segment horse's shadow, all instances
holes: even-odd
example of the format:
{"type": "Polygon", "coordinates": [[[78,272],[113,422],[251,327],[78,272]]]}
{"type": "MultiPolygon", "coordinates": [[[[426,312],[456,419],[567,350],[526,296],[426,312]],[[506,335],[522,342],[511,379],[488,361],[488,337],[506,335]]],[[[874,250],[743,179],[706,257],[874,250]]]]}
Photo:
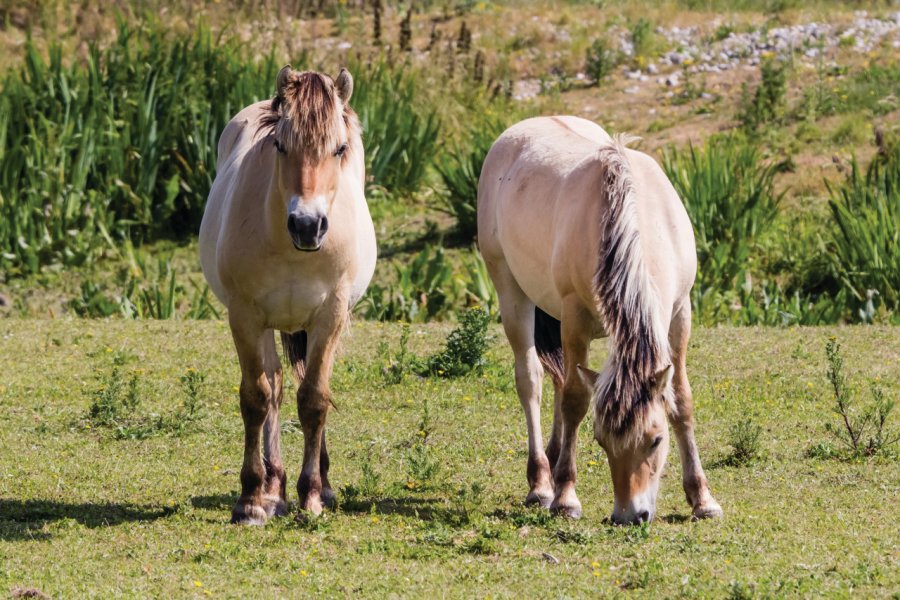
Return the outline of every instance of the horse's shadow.
{"type": "Polygon", "coordinates": [[[144,506],[127,503],[75,503],[44,500],[21,500],[9,498],[0,498],[0,540],[7,541],[49,540],[51,534],[44,528],[49,523],[71,519],[84,526],[91,528],[116,525],[128,522],[151,521],[168,516],[174,509],[155,506],[144,506]]]}
{"type": "Polygon", "coordinates": [[[371,512],[373,504],[378,515],[398,515],[406,517],[414,517],[424,521],[445,520],[460,516],[461,511],[452,507],[445,498],[431,497],[381,497],[368,499],[344,499],[340,504],[340,511],[347,514],[365,514],[371,512]]]}

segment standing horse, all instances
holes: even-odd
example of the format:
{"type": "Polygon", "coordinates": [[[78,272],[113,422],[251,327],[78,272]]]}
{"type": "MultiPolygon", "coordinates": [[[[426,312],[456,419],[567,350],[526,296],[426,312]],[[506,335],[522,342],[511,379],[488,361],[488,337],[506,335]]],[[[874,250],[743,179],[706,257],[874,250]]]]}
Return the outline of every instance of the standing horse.
{"type": "Polygon", "coordinates": [[[328,481],[329,462],[325,439],[325,420],[332,400],[329,385],[338,338],[348,323],[350,309],[364,293],[375,269],[376,249],[374,229],[364,195],[364,159],[358,119],[348,104],[354,84],[349,73],[343,69],[336,80],[317,72],[295,72],[288,65],[278,73],[276,98],[254,104],[240,111],[224,129],[218,145],[217,175],[209,196],[200,231],[201,266],[212,290],[228,309],[228,317],[241,368],[240,405],[245,431],[244,458],[240,476],[242,491],[232,513],[232,523],[261,524],[271,515],[286,513],[286,476],[281,459],[278,414],[282,396],[282,374],[273,332],[280,329],[283,346],[298,381],[297,404],[304,437],[303,467],[297,485],[300,508],[318,515],[335,497],[328,481]]]}
{"type": "Polygon", "coordinates": [[[694,440],[691,391],[686,372],[686,354],[691,325],[690,291],[696,274],[696,250],[691,224],[679,198],[658,164],[645,154],[627,148],[594,123],[576,117],[542,117],[523,121],[506,130],[488,152],[480,177],[477,208],[479,245],[499,296],[502,321],[515,357],[515,383],[525,413],[529,437],[527,477],[531,489],[525,503],[538,503],[568,517],[579,518],[582,509],[575,492],[577,431],[593,397],[595,407],[594,436],[607,453],[614,489],[613,523],[649,522],[655,515],[657,490],[669,447],[667,417],[674,427],[681,453],[684,489],[695,518],[721,516],[721,509],[710,493],[694,440]],[[540,413],[542,364],[552,378],[555,391],[555,409],[551,436],[545,453],[542,444],[540,413]],[[601,375],[586,369],[591,339],[611,336],[610,357],[601,375]]]}

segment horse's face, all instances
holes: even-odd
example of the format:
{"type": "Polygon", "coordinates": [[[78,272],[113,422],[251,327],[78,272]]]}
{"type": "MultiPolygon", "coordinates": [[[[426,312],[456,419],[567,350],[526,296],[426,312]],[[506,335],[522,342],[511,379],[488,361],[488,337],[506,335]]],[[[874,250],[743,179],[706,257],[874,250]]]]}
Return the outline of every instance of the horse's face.
{"type": "Polygon", "coordinates": [[[346,156],[350,148],[350,132],[344,117],[345,107],[352,93],[352,78],[344,69],[335,82],[318,74],[296,74],[286,69],[285,82],[279,74],[279,94],[290,97],[290,91],[283,91],[294,80],[304,96],[296,98],[295,103],[303,106],[295,111],[293,118],[298,122],[291,126],[302,133],[290,145],[278,140],[278,129],[276,128],[275,146],[278,153],[278,178],[287,214],[286,229],[296,250],[314,252],[322,247],[329,229],[329,216],[336,198],[343,170],[347,164],[346,156]]]}
{"type": "Polygon", "coordinates": [[[285,186],[289,193],[287,200],[287,229],[295,248],[302,251],[316,251],[321,248],[329,227],[328,217],[336,196],[343,166],[343,156],[347,149],[347,141],[318,160],[311,160],[285,153],[280,159],[287,164],[281,171],[285,186]]]}
{"type": "Polygon", "coordinates": [[[611,517],[612,522],[619,525],[651,522],[655,515],[660,479],[669,450],[669,437],[665,394],[671,383],[672,365],[655,375],[651,383],[652,399],[642,416],[634,421],[632,430],[624,437],[613,435],[595,424],[595,438],[605,450],[610,468],[614,491],[614,508],[611,517]]]}

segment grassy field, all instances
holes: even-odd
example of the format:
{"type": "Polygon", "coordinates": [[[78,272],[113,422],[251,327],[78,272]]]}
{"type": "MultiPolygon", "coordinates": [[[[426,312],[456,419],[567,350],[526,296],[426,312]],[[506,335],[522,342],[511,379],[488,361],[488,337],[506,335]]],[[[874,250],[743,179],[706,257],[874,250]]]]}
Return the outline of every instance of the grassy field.
{"type": "MultiPolygon", "coordinates": [[[[401,326],[356,322],[345,339],[333,382],[337,408],[329,417],[329,446],[340,507],[309,523],[277,518],[261,529],[229,526],[230,509],[237,496],[242,437],[236,390],[239,373],[225,322],[41,320],[8,319],[0,323],[0,590],[21,593],[33,589],[54,597],[304,597],[343,596],[366,597],[605,597],[633,592],[650,596],[730,597],[781,596],[895,597],[900,585],[900,537],[895,514],[900,482],[896,453],[858,461],[808,457],[811,446],[832,441],[824,424],[837,422],[826,377],[825,344],[832,335],[842,343],[847,375],[861,403],[876,379],[890,399],[900,391],[900,337],[889,327],[698,329],[692,343],[689,366],[696,398],[697,436],[711,486],[726,513],[722,521],[692,523],[681,491],[677,453],[672,454],[662,484],[658,517],[651,527],[611,527],[603,522],[612,506],[612,491],[604,456],[585,422],[579,444],[579,493],[586,515],[575,523],[523,508],[526,450],[524,420],[513,387],[510,354],[501,331],[495,327],[484,375],[451,380],[409,378],[398,385],[388,384],[382,371],[399,344],[401,326]],[[728,466],[730,429],[747,417],[762,427],[759,457],[744,466],[728,466]],[[119,428],[104,426],[96,408],[106,392],[134,378],[131,411],[117,416],[119,428]]],[[[282,411],[286,468],[292,482],[297,477],[303,442],[292,401],[282,411]]],[[[449,325],[412,325],[409,349],[421,357],[440,348],[449,325]]],[[[601,363],[604,345],[596,343],[592,363],[601,363]]]]}

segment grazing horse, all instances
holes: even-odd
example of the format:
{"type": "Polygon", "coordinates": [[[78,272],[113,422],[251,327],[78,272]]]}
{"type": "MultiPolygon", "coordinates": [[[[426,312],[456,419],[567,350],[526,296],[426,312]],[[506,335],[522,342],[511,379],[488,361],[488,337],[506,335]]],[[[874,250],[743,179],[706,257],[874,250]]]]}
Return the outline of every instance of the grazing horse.
{"type": "Polygon", "coordinates": [[[516,388],[524,409],[529,436],[527,478],[531,489],[525,503],[538,503],[568,517],[578,518],[583,510],[575,492],[577,431],[593,399],[595,409],[594,436],[607,453],[614,489],[613,523],[649,522],[655,516],[657,492],[669,445],[667,418],[672,422],[681,452],[684,489],[695,518],[721,516],[721,509],[710,493],[694,440],[691,391],[686,372],[686,354],[691,325],[690,291],[696,274],[696,250],[691,224],[677,194],[657,163],[645,154],[624,147],[627,141],[610,137],[599,125],[577,117],[540,117],[523,121],[504,131],[487,154],[480,177],[477,209],[479,245],[499,297],[503,325],[514,354],[516,388]],[[546,368],[555,388],[555,407],[551,438],[544,451],[540,423],[541,377],[546,368]],[[591,339],[610,336],[610,356],[601,374],[586,369],[591,339]]]}
{"type": "Polygon", "coordinates": [[[297,485],[300,508],[318,515],[335,497],[328,480],[329,461],[325,442],[325,421],[331,402],[329,383],[339,336],[348,324],[350,310],[364,293],[374,272],[376,249],[374,228],[364,195],[364,158],[358,118],[348,104],[353,88],[352,76],[344,69],[335,80],[317,72],[297,72],[287,66],[278,73],[275,98],[244,107],[225,127],[218,144],[217,174],[208,199],[199,236],[202,268],[212,290],[228,309],[228,318],[241,369],[240,405],[245,431],[244,459],[240,475],[242,492],[231,514],[234,523],[263,524],[269,516],[286,513],[286,476],[281,457],[278,415],[282,396],[282,373],[273,333],[280,329],[283,348],[298,380],[297,405],[304,437],[303,467],[297,485]]]}

